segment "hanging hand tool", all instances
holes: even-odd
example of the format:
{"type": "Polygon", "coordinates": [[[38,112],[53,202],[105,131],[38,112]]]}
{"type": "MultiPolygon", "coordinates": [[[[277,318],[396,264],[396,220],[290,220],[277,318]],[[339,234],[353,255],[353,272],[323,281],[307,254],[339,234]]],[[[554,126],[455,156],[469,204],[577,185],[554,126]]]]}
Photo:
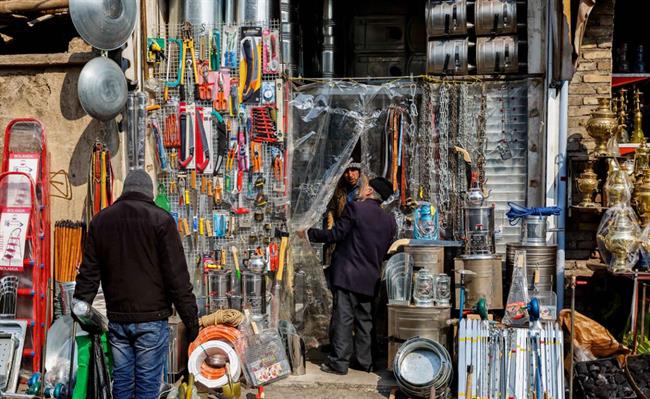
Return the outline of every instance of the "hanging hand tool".
{"type": "Polygon", "coordinates": [[[241,280],[241,273],[239,264],[238,251],[237,247],[233,246],[231,246],[231,253],[233,258],[234,268],[234,272],[237,280],[241,280]]]}
{"type": "Polygon", "coordinates": [[[219,113],[214,110],[213,109],[211,114],[213,118],[217,121],[217,144],[216,157],[214,163],[214,174],[216,174],[221,168],[224,159],[227,155],[228,151],[227,142],[228,141],[226,125],[224,119],[219,113]]]}
{"type": "Polygon", "coordinates": [[[278,263],[278,269],[276,273],[275,283],[273,289],[273,294],[271,302],[271,313],[270,324],[271,328],[277,328],[279,320],[280,302],[281,287],[282,283],[285,263],[286,250],[287,250],[289,234],[286,232],[276,229],[275,232],[276,237],[280,238],[279,258],[278,263]]]}
{"type": "Polygon", "coordinates": [[[223,56],[222,59],[224,67],[228,68],[233,69],[237,67],[237,57],[236,59],[237,49],[236,39],[237,37],[237,31],[236,27],[225,27],[223,33],[223,47],[222,52],[223,56]]]}
{"type": "Polygon", "coordinates": [[[167,58],[164,51],[165,45],[165,38],[147,38],[147,44],[148,48],[147,55],[147,62],[151,64],[157,63],[166,60],[167,58]]]}
{"type": "Polygon", "coordinates": [[[203,122],[203,109],[200,107],[196,109],[195,120],[195,130],[198,136],[196,142],[196,152],[197,156],[196,161],[196,168],[200,171],[198,172],[203,172],[208,165],[210,160],[210,155],[208,139],[206,134],[205,129],[203,122]]]}
{"type": "Polygon", "coordinates": [[[154,117],[150,118],[150,123],[156,144],[156,158],[162,170],[168,170],[168,162],[167,153],[164,146],[163,139],[160,133],[160,129],[158,123],[158,119],[154,117]]]}
{"type": "Polygon", "coordinates": [[[178,87],[181,82],[181,71],[183,67],[184,61],[183,42],[179,39],[168,39],[167,42],[168,54],[171,50],[172,43],[176,45],[178,50],[178,57],[177,76],[175,81],[169,81],[170,76],[171,62],[171,57],[167,57],[166,73],[164,85],[164,92],[163,96],[166,103],[169,99],[168,89],[178,87]]]}
{"type": "Polygon", "coordinates": [[[251,109],[252,119],[252,141],[275,143],[278,141],[276,124],[272,116],[272,112],[273,108],[269,106],[262,107],[254,107],[251,109]]]}
{"type": "Polygon", "coordinates": [[[245,37],[241,42],[241,52],[242,56],[240,63],[239,102],[255,102],[258,100],[257,96],[261,87],[262,76],[261,67],[261,51],[260,38],[256,37],[245,37]]]}
{"type": "Polygon", "coordinates": [[[179,159],[179,163],[182,168],[188,168],[194,157],[194,136],[195,114],[193,105],[181,103],[180,108],[180,119],[181,141],[181,149],[180,153],[182,158],[179,159]]]}
{"type": "Polygon", "coordinates": [[[216,84],[217,88],[216,90],[215,99],[213,102],[213,108],[219,111],[223,111],[227,110],[227,104],[226,97],[229,90],[229,70],[222,70],[218,75],[216,84]],[[228,82],[228,87],[225,86],[228,82]]]}
{"type": "Polygon", "coordinates": [[[275,74],[279,72],[279,35],[277,31],[272,31],[269,29],[264,29],[262,38],[263,44],[263,70],[265,74],[275,74]]]}
{"type": "Polygon", "coordinates": [[[210,65],[210,69],[213,71],[219,70],[220,66],[221,48],[221,35],[219,31],[215,29],[212,34],[211,39],[209,53],[210,65]]]}
{"type": "Polygon", "coordinates": [[[164,135],[164,144],[165,148],[177,148],[181,146],[181,132],[178,123],[178,118],[176,113],[165,116],[164,135]]]}
{"type": "Polygon", "coordinates": [[[231,79],[230,84],[230,92],[228,98],[228,103],[229,113],[231,117],[237,116],[240,102],[238,92],[238,79],[231,79]]]}
{"type": "Polygon", "coordinates": [[[194,99],[199,98],[199,87],[198,82],[199,76],[197,67],[198,67],[195,51],[194,42],[192,34],[192,25],[186,21],[183,26],[182,30],[183,42],[183,57],[181,60],[180,89],[180,93],[181,101],[183,101],[185,96],[185,92],[184,88],[185,80],[186,64],[189,65],[193,74],[194,86],[194,99]],[[190,59],[185,60],[189,50],[190,59]]]}
{"type": "Polygon", "coordinates": [[[201,80],[199,84],[198,99],[205,101],[212,101],[213,91],[213,85],[210,81],[209,76],[209,63],[206,59],[205,61],[200,61],[199,68],[201,80]]]}

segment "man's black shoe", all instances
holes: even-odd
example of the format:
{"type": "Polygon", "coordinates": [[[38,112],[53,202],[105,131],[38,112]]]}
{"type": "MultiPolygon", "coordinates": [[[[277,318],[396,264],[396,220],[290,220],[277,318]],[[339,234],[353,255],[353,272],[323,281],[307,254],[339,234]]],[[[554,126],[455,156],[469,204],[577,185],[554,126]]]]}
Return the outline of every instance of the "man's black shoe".
{"type": "Polygon", "coordinates": [[[343,372],[336,370],[326,363],[322,363],[320,367],[320,370],[327,373],[339,375],[347,375],[347,371],[345,372],[343,372]]]}
{"type": "Polygon", "coordinates": [[[368,367],[361,366],[360,364],[354,361],[352,362],[351,362],[349,367],[355,370],[360,371],[367,372],[369,373],[374,371],[374,367],[372,365],[368,367]]]}

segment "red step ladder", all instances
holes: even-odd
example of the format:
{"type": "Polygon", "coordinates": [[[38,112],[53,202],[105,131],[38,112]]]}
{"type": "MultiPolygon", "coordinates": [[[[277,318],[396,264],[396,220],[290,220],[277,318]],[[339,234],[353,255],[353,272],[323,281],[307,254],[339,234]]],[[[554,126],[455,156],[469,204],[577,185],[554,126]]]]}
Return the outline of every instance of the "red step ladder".
{"type": "Polygon", "coordinates": [[[23,268],[0,266],[0,277],[11,274],[19,277],[18,300],[18,318],[28,320],[28,332],[23,357],[23,364],[26,364],[25,360],[31,358],[31,371],[40,371],[41,359],[46,329],[49,328],[51,315],[47,311],[50,299],[47,289],[51,274],[50,253],[50,236],[49,173],[45,128],[38,120],[31,118],[21,118],[10,121],[5,130],[2,166],[3,178],[11,180],[24,179],[26,175],[31,180],[33,197],[32,204],[33,210],[26,239],[26,246],[30,249],[23,263],[23,268]]]}

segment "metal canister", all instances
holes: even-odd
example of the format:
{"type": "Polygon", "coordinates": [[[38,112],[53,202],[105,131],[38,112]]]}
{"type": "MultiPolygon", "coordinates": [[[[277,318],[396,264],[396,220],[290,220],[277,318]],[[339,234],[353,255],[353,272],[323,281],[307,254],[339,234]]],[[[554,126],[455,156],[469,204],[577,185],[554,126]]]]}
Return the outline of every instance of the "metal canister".
{"type": "Polygon", "coordinates": [[[466,0],[428,0],[426,5],[425,14],[427,35],[430,37],[440,37],[458,35],[465,35],[467,32],[467,4],[466,0]]]}
{"type": "Polygon", "coordinates": [[[517,32],[517,9],[515,0],[476,0],[475,7],[475,30],[477,35],[491,35],[512,34],[517,32]]]}
{"type": "Polygon", "coordinates": [[[229,307],[228,297],[230,277],[228,274],[221,272],[212,272],[208,274],[208,289],[209,309],[211,313],[219,309],[224,309],[229,307]]]}
{"type": "Polygon", "coordinates": [[[266,301],[265,276],[254,273],[246,272],[242,274],[243,294],[243,304],[244,308],[250,308],[253,318],[261,320],[266,312],[266,301]]]}
{"type": "MultiPolygon", "coordinates": [[[[455,269],[472,271],[475,274],[466,278],[465,287],[465,308],[470,308],[476,304],[481,298],[485,298],[488,304],[489,309],[503,309],[503,301],[502,258],[498,255],[464,255],[455,259],[455,269]]],[[[459,307],[459,300],[460,296],[457,289],[456,296],[456,307],[459,307]]]]}
{"type": "Polygon", "coordinates": [[[518,42],[516,36],[499,36],[497,37],[481,37],[477,38],[476,60],[478,74],[513,73],[517,73],[519,69],[518,54],[518,42]]]}
{"type": "Polygon", "coordinates": [[[412,259],[414,268],[421,268],[428,269],[433,274],[444,273],[444,247],[427,245],[410,245],[404,247],[404,252],[410,255],[412,259]]]}
{"type": "Polygon", "coordinates": [[[522,237],[522,243],[531,246],[542,246],[546,245],[547,220],[547,216],[529,215],[523,220],[522,237]]]}
{"type": "Polygon", "coordinates": [[[526,245],[519,243],[508,243],[506,246],[506,275],[504,281],[504,287],[506,291],[509,290],[516,250],[524,250],[526,253],[526,271],[529,287],[533,286],[534,277],[536,271],[538,274],[538,279],[537,288],[542,291],[550,290],[554,291],[555,287],[554,283],[556,276],[557,250],[557,246],[553,245],[536,246],[526,245]]]}
{"type": "Polygon", "coordinates": [[[468,62],[468,56],[469,40],[465,38],[463,39],[439,40],[430,41],[428,44],[427,57],[427,73],[434,74],[442,74],[467,75],[469,67],[468,62]]]}

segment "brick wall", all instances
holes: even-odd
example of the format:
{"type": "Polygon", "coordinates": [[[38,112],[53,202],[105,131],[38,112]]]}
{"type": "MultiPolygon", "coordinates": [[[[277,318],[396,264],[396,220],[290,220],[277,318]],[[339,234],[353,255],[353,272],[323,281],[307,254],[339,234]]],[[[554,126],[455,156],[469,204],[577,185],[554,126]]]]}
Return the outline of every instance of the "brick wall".
{"type": "MultiPolygon", "coordinates": [[[[568,132],[569,138],[568,149],[573,178],[577,176],[584,168],[588,152],[594,148],[593,141],[588,135],[584,126],[598,103],[598,98],[611,98],[612,45],[614,21],[614,0],[598,0],[588,21],[581,49],[581,54],[577,70],[569,86],[568,132]]],[[[588,259],[593,255],[596,248],[596,233],[602,214],[594,212],[588,212],[572,209],[566,223],[566,259],[588,259]]],[[[580,197],[577,187],[573,187],[573,202],[577,203],[580,197]]]]}
{"type": "Polygon", "coordinates": [[[611,97],[612,46],[614,17],[614,0],[599,0],[594,7],[588,21],[582,45],[580,58],[577,70],[569,86],[568,132],[570,136],[577,134],[584,136],[586,141],[591,141],[586,132],[584,126],[591,113],[595,108],[599,97],[611,97]]]}

